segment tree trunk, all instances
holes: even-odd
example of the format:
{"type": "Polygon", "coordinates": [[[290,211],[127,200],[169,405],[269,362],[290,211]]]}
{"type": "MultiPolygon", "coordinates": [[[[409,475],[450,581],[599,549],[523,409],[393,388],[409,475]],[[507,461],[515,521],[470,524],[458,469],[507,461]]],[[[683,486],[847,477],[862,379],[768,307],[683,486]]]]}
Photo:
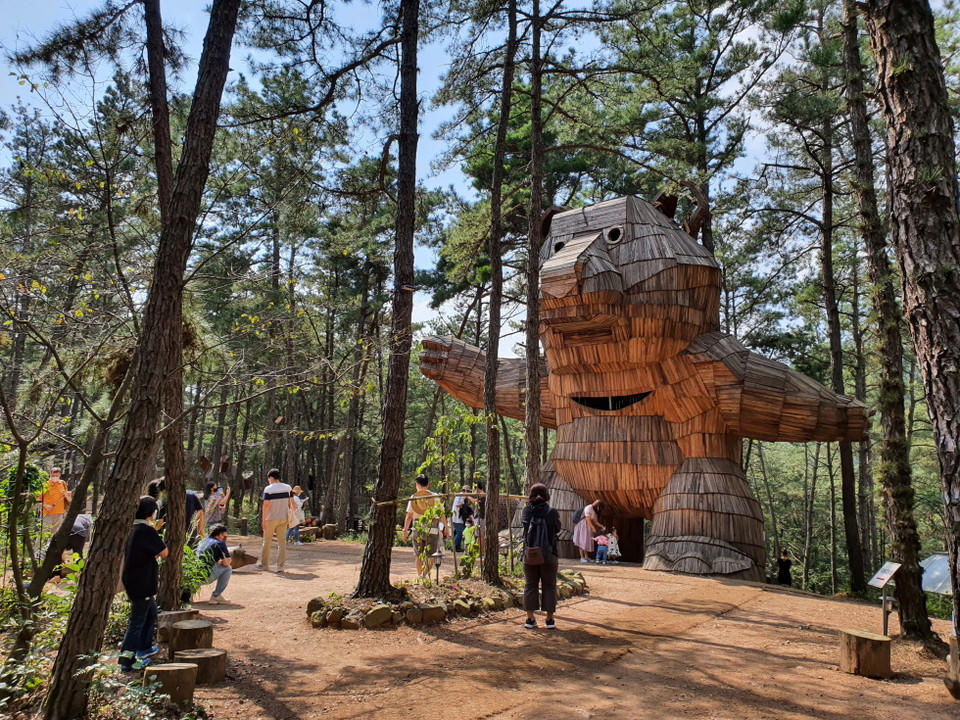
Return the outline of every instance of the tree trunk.
{"type": "Polygon", "coordinates": [[[164,405],[168,425],[163,435],[164,471],[167,498],[164,537],[169,553],[162,563],[160,574],[160,586],[157,600],[161,610],[177,610],[180,606],[182,561],[187,534],[191,531],[187,526],[186,507],[186,471],[183,444],[182,422],[179,418],[183,410],[183,371],[180,359],[182,355],[182,333],[173,333],[180,341],[170,338],[171,354],[168,363],[170,367],[166,382],[164,405]]]}
{"type": "MultiPolygon", "coordinates": [[[[413,303],[414,262],[413,247],[416,213],[416,153],[418,141],[417,59],[419,23],[419,0],[401,0],[399,9],[401,23],[400,118],[398,161],[396,238],[389,365],[383,410],[383,431],[377,482],[374,497],[379,502],[395,500],[400,485],[404,439],[410,353],[412,343],[411,326],[413,303]]],[[[390,505],[375,506],[355,597],[385,597],[393,593],[389,575],[397,507],[390,505]]]]}
{"type": "Polygon", "coordinates": [[[491,218],[487,249],[491,272],[488,308],[488,328],[483,391],[487,465],[485,512],[486,518],[483,577],[488,584],[499,585],[501,581],[499,571],[499,555],[501,455],[498,420],[496,412],[496,388],[498,375],[503,285],[502,246],[503,227],[502,222],[502,197],[507,136],[512,112],[512,98],[517,42],[517,13],[516,0],[508,0],[508,35],[503,63],[498,126],[495,141],[491,187],[491,218]]]}
{"type": "Polygon", "coordinates": [[[524,435],[526,447],[525,466],[525,480],[527,488],[539,481],[541,464],[540,417],[539,306],[539,256],[542,243],[542,196],[544,155],[543,142],[541,41],[543,21],[540,15],[540,0],[533,0],[531,15],[531,64],[530,77],[531,107],[530,198],[527,247],[525,344],[526,368],[524,435]]]}
{"type": "Polygon", "coordinates": [[[900,624],[905,637],[930,641],[934,635],[927,611],[925,595],[921,588],[920,541],[914,514],[914,499],[904,403],[906,391],[903,378],[902,313],[897,301],[893,272],[888,260],[874,183],[870,135],[857,27],[856,3],[852,0],[844,0],[844,43],[847,97],[854,149],[856,177],[855,187],[868,263],[868,271],[874,287],[872,299],[878,325],[877,338],[881,369],[878,403],[882,435],[877,473],[884,492],[886,522],[891,541],[891,557],[900,563],[895,590],[900,624]]]}
{"type": "Polygon", "coordinates": [[[926,0],[874,0],[863,3],[877,70],[879,100],[887,125],[887,146],[891,172],[892,238],[901,271],[902,297],[923,382],[938,453],[945,505],[945,520],[953,591],[954,632],[960,623],[960,454],[956,440],[960,435],[960,295],[960,222],[953,128],[940,55],[936,42],[933,16],[926,0]]]}
{"type": "Polygon", "coordinates": [[[163,358],[178,357],[182,312],[182,285],[207,175],[221,96],[229,66],[229,58],[240,0],[214,0],[200,62],[198,80],[186,129],[184,147],[175,178],[169,217],[163,222],[153,276],[144,313],[143,330],[134,360],[135,376],[129,413],[123,430],[108,490],[110,496],[98,518],[90,552],[52,672],[44,708],[45,720],[72,720],[84,713],[89,673],[82,658],[100,648],[114,590],[117,586],[124,550],[139,494],[154,463],[158,427],[169,366],[163,358]]]}
{"type": "MultiPolygon", "coordinates": [[[[833,257],[833,164],[832,160],[833,142],[833,118],[827,118],[821,129],[824,145],[821,157],[821,166],[823,170],[823,201],[821,253],[821,266],[824,302],[827,318],[831,365],[831,389],[840,394],[844,394],[843,364],[840,312],[835,283],[833,257]]],[[[851,590],[856,594],[863,594],[866,590],[858,523],[856,478],[853,460],[852,443],[842,442],[839,446],[844,532],[849,565],[851,590]]]]}

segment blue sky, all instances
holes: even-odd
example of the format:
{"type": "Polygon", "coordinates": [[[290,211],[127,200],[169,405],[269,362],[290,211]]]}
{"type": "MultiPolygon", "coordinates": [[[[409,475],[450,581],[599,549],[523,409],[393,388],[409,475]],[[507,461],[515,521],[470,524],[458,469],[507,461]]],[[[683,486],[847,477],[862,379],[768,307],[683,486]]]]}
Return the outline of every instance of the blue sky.
{"type": "MultiPolygon", "coordinates": [[[[90,9],[102,4],[96,0],[0,0],[4,21],[0,27],[0,43],[7,51],[28,46],[41,39],[57,26],[84,15],[90,9]]],[[[451,112],[447,109],[431,110],[429,100],[447,66],[445,52],[441,46],[433,45],[421,50],[419,88],[425,110],[421,124],[421,135],[418,152],[418,173],[422,183],[429,187],[453,186],[463,194],[471,194],[462,174],[457,167],[436,174],[430,164],[443,150],[443,143],[432,138],[433,131],[451,112]]],[[[208,19],[205,0],[162,0],[162,11],[165,24],[182,28],[187,36],[187,54],[195,61],[184,75],[183,86],[191,89],[195,81],[196,65],[208,19]]],[[[0,108],[10,108],[19,97],[29,104],[35,102],[27,86],[20,83],[12,68],[6,62],[0,75],[0,108]]],[[[363,2],[344,6],[344,23],[362,28],[379,17],[379,9],[363,2]]],[[[437,316],[427,306],[429,299],[425,294],[417,293],[414,321],[423,322],[437,316]]],[[[416,255],[417,267],[424,268],[432,266],[436,260],[431,251],[418,247],[416,255]]],[[[233,67],[242,70],[249,50],[235,46],[233,67]]],[[[378,156],[381,151],[383,139],[370,136],[369,147],[358,149],[378,156]]]]}

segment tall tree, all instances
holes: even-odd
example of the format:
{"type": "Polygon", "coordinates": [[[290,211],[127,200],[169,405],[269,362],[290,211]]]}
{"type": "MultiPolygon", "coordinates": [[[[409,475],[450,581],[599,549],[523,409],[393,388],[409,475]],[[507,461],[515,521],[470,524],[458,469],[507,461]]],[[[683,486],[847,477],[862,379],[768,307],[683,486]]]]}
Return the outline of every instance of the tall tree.
{"type": "Polygon", "coordinates": [[[123,551],[136,506],[136,499],[148,476],[157,447],[157,432],[170,365],[165,358],[178,357],[182,310],[182,285],[207,176],[222,93],[229,67],[229,56],[241,0],[215,0],[212,6],[192,104],[185,132],[183,152],[175,175],[170,201],[170,214],[162,224],[153,278],[143,316],[143,330],[134,361],[135,378],[130,409],[123,429],[108,490],[111,501],[105,502],[98,519],[86,571],[83,575],[54,667],[43,710],[46,720],[71,720],[84,712],[89,671],[82,658],[101,645],[113,592],[119,578],[123,551]]]}
{"type": "Polygon", "coordinates": [[[490,289],[488,302],[489,316],[483,392],[487,465],[485,513],[487,519],[483,576],[488,583],[499,584],[499,496],[501,480],[501,453],[498,422],[496,412],[496,389],[498,372],[503,288],[502,241],[503,234],[502,209],[506,139],[510,122],[517,41],[517,8],[515,0],[509,0],[507,8],[508,22],[508,37],[504,54],[498,125],[494,150],[492,184],[490,190],[490,225],[487,250],[490,266],[490,289]]]}
{"type": "Polygon", "coordinates": [[[860,52],[857,9],[854,0],[844,0],[843,21],[844,68],[847,108],[854,154],[855,190],[860,216],[860,229],[867,254],[869,276],[873,285],[872,302],[878,324],[877,341],[880,364],[880,385],[878,401],[882,438],[876,471],[884,491],[887,527],[891,540],[891,556],[900,563],[895,589],[899,619],[904,637],[931,640],[933,633],[926,606],[926,597],[921,588],[920,540],[914,515],[914,492],[911,476],[910,452],[906,434],[905,395],[902,340],[902,315],[896,295],[894,273],[888,258],[883,225],[880,216],[873,172],[873,154],[864,87],[864,72],[860,52]]]}
{"type": "Polygon", "coordinates": [[[413,250],[416,215],[416,155],[418,140],[417,62],[420,0],[401,0],[399,10],[401,27],[400,70],[396,236],[394,256],[394,281],[388,377],[382,412],[383,429],[378,476],[374,494],[376,504],[363,557],[358,584],[354,594],[358,597],[386,597],[393,593],[389,575],[396,514],[395,499],[400,487],[405,430],[409,363],[412,343],[411,324],[413,304],[414,262],[413,250]]]}
{"type": "Polygon", "coordinates": [[[878,97],[887,127],[886,140],[890,172],[891,234],[900,269],[903,303],[923,381],[940,466],[953,597],[954,634],[960,633],[960,394],[960,264],[960,218],[954,133],[940,53],[935,40],[934,18],[927,0],[868,0],[859,6],[864,9],[877,71],[878,97]]]}

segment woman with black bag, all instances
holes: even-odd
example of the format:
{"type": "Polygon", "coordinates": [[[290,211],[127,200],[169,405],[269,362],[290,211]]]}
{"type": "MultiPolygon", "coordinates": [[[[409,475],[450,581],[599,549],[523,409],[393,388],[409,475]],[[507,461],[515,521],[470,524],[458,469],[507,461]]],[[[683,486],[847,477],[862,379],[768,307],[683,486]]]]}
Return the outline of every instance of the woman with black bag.
{"type": "Polygon", "coordinates": [[[523,510],[522,517],[524,536],[524,573],[525,577],[524,606],[527,616],[524,627],[528,629],[537,629],[534,612],[541,608],[546,614],[545,628],[555,629],[554,615],[557,602],[557,574],[558,568],[557,537],[562,525],[557,511],[549,506],[549,491],[543,483],[537,483],[530,488],[529,503],[523,510]],[[542,608],[539,600],[542,593],[542,608]]]}

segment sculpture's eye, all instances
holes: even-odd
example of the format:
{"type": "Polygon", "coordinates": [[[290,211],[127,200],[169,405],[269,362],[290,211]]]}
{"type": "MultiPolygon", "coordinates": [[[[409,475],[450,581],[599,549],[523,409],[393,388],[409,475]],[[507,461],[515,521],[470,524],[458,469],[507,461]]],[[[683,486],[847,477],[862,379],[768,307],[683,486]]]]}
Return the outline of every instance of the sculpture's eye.
{"type": "Polygon", "coordinates": [[[621,227],[616,226],[611,228],[606,231],[606,237],[608,244],[617,244],[622,240],[623,236],[623,232],[621,227]]]}
{"type": "Polygon", "coordinates": [[[556,242],[553,247],[554,253],[558,253],[562,250],[566,243],[562,242],[556,242]]]}

